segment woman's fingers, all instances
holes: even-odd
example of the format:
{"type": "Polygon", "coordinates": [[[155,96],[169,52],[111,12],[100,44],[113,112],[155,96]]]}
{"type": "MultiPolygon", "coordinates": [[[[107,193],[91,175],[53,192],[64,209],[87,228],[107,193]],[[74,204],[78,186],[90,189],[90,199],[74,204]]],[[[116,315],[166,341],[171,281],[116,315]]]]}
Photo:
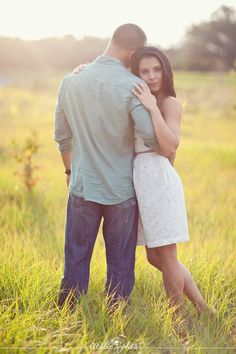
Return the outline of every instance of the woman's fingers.
{"type": "Polygon", "coordinates": [[[141,95],[137,89],[133,89],[132,92],[134,94],[138,97],[142,96],[141,95]]]}
{"type": "Polygon", "coordinates": [[[136,83],[138,84],[134,84],[134,86],[137,90],[137,91],[141,93],[144,92],[150,92],[150,90],[147,84],[143,83],[136,83]]]}
{"type": "Polygon", "coordinates": [[[145,88],[143,84],[142,83],[138,83],[138,86],[141,91],[145,91],[145,88]]]}
{"type": "Polygon", "coordinates": [[[73,73],[77,74],[81,72],[87,65],[88,64],[79,64],[73,71],[73,73]]]}
{"type": "Polygon", "coordinates": [[[151,92],[149,87],[146,83],[145,85],[145,88],[146,92],[151,92]]]}
{"type": "Polygon", "coordinates": [[[143,91],[146,92],[150,92],[150,90],[147,84],[145,83],[140,83],[141,86],[143,91]]]}
{"type": "Polygon", "coordinates": [[[142,86],[141,88],[139,84],[135,84],[133,85],[138,92],[142,92],[142,86]]]}
{"type": "Polygon", "coordinates": [[[134,86],[136,90],[139,94],[141,94],[145,93],[145,88],[142,84],[138,83],[140,84],[134,84],[134,86]]]}
{"type": "Polygon", "coordinates": [[[140,96],[141,96],[143,92],[141,88],[137,85],[134,85],[134,92],[140,96]]]}

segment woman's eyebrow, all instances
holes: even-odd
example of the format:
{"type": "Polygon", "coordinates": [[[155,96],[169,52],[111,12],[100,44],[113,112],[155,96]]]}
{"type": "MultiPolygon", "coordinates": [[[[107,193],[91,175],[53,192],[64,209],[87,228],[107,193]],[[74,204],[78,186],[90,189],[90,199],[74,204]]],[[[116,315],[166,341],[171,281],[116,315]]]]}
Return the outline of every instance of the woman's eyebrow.
{"type": "MultiPolygon", "coordinates": [[[[153,68],[156,69],[160,69],[161,67],[161,65],[157,65],[153,68]]],[[[141,70],[149,70],[150,68],[143,67],[141,68],[139,69],[141,70]]]]}

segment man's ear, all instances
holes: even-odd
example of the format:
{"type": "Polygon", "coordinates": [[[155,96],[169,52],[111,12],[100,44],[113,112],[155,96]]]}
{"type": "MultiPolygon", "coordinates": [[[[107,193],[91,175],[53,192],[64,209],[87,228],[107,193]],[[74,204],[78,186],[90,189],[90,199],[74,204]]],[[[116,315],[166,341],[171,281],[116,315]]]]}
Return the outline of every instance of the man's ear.
{"type": "Polygon", "coordinates": [[[130,50],[128,57],[130,62],[131,57],[135,51],[136,50],[132,50],[131,52],[130,50]]]}

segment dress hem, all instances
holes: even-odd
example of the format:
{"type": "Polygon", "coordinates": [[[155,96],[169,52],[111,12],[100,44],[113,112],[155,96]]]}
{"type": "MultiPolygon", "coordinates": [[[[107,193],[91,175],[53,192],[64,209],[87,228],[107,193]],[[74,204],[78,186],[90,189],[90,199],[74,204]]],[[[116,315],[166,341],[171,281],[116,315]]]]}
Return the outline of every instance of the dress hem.
{"type": "Polygon", "coordinates": [[[168,245],[176,243],[184,242],[188,242],[189,241],[189,237],[188,239],[181,239],[177,238],[179,239],[174,239],[167,241],[162,241],[150,243],[146,244],[146,243],[137,242],[136,246],[145,246],[149,248],[154,248],[168,245]]]}

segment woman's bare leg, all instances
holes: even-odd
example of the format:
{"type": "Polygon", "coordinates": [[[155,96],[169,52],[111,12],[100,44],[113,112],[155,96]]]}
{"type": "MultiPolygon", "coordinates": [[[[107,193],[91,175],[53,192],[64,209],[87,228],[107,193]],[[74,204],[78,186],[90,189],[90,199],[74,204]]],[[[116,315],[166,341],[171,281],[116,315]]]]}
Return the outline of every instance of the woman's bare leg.
{"type": "MultiPolygon", "coordinates": [[[[171,268],[169,262],[164,266],[165,278],[163,274],[163,278],[165,289],[167,288],[165,284],[167,278],[167,287],[171,286],[172,282],[172,275],[169,283],[168,280],[169,271],[171,272],[172,267],[176,267],[173,274],[181,272],[184,279],[184,283],[183,292],[188,298],[197,308],[198,312],[202,312],[208,308],[208,307],[203,298],[200,292],[189,271],[182,263],[177,260],[176,244],[173,245],[154,248],[146,248],[147,254],[147,258],[150,264],[159,269],[163,273],[163,264],[165,263],[166,257],[165,258],[166,250],[163,248],[172,246],[172,249],[170,249],[170,254],[171,252],[173,259],[175,256],[175,261],[171,263],[171,268]]],[[[166,289],[167,296],[168,296],[168,292],[166,289]]]]}
{"type": "MultiPolygon", "coordinates": [[[[169,245],[156,248],[155,249],[158,254],[160,261],[163,280],[165,290],[168,297],[172,306],[176,306],[177,308],[181,308],[183,303],[184,285],[184,275],[177,258],[176,244],[171,244],[173,245],[169,245]]],[[[150,253],[148,253],[148,258],[150,262],[150,253]]],[[[149,252],[149,249],[146,250],[149,252]]]]}
{"type": "Polygon", "coordinates": [[[191,274],[187,268],[180,262],[179,263],[184,275],[184,293],[193,304],[196,308],[199,313],[205,311],[208,307],[196,284],[191,275],[191,274]]]}

